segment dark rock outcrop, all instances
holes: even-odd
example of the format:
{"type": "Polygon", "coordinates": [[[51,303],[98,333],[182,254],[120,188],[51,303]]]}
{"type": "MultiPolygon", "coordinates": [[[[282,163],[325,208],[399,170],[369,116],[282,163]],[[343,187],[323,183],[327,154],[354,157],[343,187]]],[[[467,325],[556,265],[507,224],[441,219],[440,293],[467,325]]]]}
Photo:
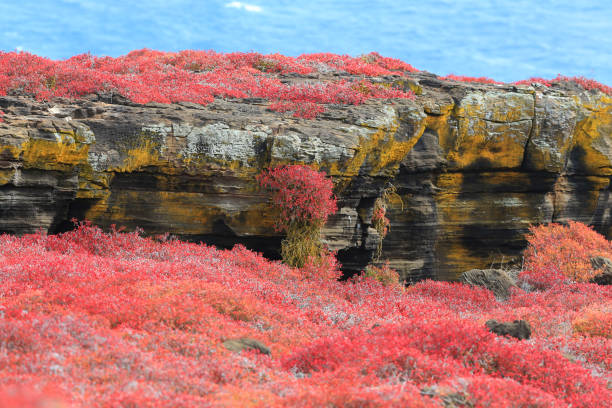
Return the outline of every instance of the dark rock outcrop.
{"type": "MultiPolygon", "coordinates": [[[[612,173],[612,98],[599,92],[507,85],[486,85],[441,81],[431,74],[417,73],[407,82],[398,77],[379,78],[395,86],[407,86],[418,91],[415,100],[371,100],[360,106],[331,106],[314,121],[270,111],[265,100],[218,100],[204,107],[193,103],[139,105],[117,97],[110,101],[95,95],[76,101],[61,99],[44,102],[16,96],[0,97],[0,108],[5,114],[0,125],[0,232],[27,233],[42,229],[52,233],[70,228],[70,218],[89,219],[100,226],[122,225],[130,229],[141,226],[147,234],[170,233],[183,238],[229,247],[238,242],[276,258],[282,237],[273,228],[274,215],[267,205],[268,195],[257,187],[255,176],[266,166],[289,163],[306,163],[326,171],[333,178],[340,208],[324,229],[325,240],[348,272],[358,272],[370,261],[380,238],[370,220],[375,200],[391,182],[400,196],[388,206],[391,229],[384,241],[382,257],[408,281],[423,278],[456,279],[462,271],[516,259],[524,247],[524,234],[530,224],[573,219],[591,224],[609,238],[612,234],[612,198],[610,180],[612,173]]],[[[308,81],[338,80],[321,74],[308,81]]],[[[303,81],[298,75],[284,80],[303,81]]]]}
{"type": "Polygon", "coordinates": [[[516,283],[513,278],[508,275],[504,270],[494,269],[487,269],[483,270],[477,269],[472,269],[461,274],[458,281],[474,286],[482,286],[492,291],[496,298],[500,300],[504,300],[509,299],[511,287],[515,287],[516,283]]]}
{"type": "Polygon", "coordinates": [[[523,320],[516,320],[512,322],[498,322],[495,320],[488,320],[485,324],[488,329],[492,332],[498,335],[503,336],[510,336],[520,340],[529,339],[531,335],[531,327],[529,323],[523,320]]]}
{"type": "Polygon", "coordinates": [[[594,270],[602,271],[590,280],[592,281],[590,282],[602,285],[608,285],[612,284],[612,261],[604,257],[598,256],[590,259],[591,264],[594,270]]]}
{"type": "Polygon", "coordinates": [[[223,346],[227,349],[234,352],[240,352],[244,350],[254,350],[266,355],[270,355],[271,353],[270,349],[262,343],[256,340],[249,338],[240,338],[236,339],[230,339],[223,342],[223,346]]]}

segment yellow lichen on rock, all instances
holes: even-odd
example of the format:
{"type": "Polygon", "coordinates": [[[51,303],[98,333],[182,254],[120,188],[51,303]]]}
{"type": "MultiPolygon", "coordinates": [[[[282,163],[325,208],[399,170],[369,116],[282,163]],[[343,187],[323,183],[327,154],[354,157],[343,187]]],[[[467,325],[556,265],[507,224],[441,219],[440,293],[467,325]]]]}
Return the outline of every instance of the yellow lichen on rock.
{"type": "Polygon", "coordinates": [[[574,166],[578,172],[591,175],[612,175],[612,145],[610,139],[610,135],[612,135],[612,98],[600,93],[600,97],[594,102],[588,102],[583,105],[587,110],[588,114],[581,120],[577,124],[574,136],[573,153],[574,166]]]}
{"type": "Polygon", "coordinates": [[[452,132],[440,141],[443,149],[446,153],[451,168],[462,169],[476,167],[507,169],[520,167],[522,163],[526,146],[529,139],[534,113],[534,100],[532,95],[522,94],[488,92],[488,93],[470,93],[453,109],[452,116],[457,120],[456,133],[452,132]]]}
{"type": "Polygon", "coordinates": [[[121,172],[133,172],[148,166],[155,166],[160,167],[166,164],[167,162],[161,158],[159,144],[148,138],[143,136],[135,145],[127,149],[125,153],[126,155],[122,165],[111,169],[112,171],[121,172]]]}
{"type": "Polygon", "coordinates": [[[0,170],[0,185],[5,185],[11,182],[13,179],[15,173],[15,169],[10,169],[6,170],[0,170]]]}
{"type": "Polygon", "coordinates": [[[76,135],[73,133],[62,133],[55,133],[55,140],[41,139],[29,139],[19,146],[15,152],[15,157],[19,157],[25,168],[32,168],[48,170],[55,170],[66,171],[76,166],[87,162],[89,144],[80,143],[75,140],[76,135]]]}

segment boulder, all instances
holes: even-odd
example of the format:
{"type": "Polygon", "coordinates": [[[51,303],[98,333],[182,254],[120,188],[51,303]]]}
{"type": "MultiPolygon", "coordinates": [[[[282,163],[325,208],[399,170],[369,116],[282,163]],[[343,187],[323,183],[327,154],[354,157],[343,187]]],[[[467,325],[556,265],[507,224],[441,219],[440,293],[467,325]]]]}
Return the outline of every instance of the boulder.
{"type": "Polygon", "coordinates": [[[500,300],[506,300],[510,295],[510,288],[517,285],[514,280],[506,271],[499,269],[472,269],[461,274],[459,280],[461,282],[474,286],[482,286],[492,291],[496,298],[500,300]]]}
{"type": "Polygon", "coordinates": [[[498,335],[509,336],[513,337],[520,340],[529,339],[531,335],[531,326],[527,321],[523,320],[516,320],[512,322],[499,322],[495,320],[488,320],[485,324],[488,329],[492,332],[498,335]]]}
{"type": "Polygon", "coordinates": [[[608,285],[612,284],[612,262],[610,259],[600,256],[592,257],[590,260],[592,266],[594,270],[598,270],[602,271],[590,280],[590,282],[602,285],[608,285]]]}
{"type": "Polygon", "coordinates": [[[230,339],[223,342],[223,346],[227,349],[234,352],[240,352],[244,350],[254,350],[266,355],[270,355],[271,353],[270,349],[262,343],[256,340],[250,338],[242,337],[244,338],[230,339]]]}

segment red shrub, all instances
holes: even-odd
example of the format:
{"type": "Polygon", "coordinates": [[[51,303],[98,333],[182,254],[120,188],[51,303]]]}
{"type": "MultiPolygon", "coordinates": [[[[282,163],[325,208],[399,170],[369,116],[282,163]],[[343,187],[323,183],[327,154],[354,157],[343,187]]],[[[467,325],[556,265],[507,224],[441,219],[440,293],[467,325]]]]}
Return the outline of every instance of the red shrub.
{"type": "Polygon", "coordinates": [[[598,255],[612,257],[612,244],[602,236],[585,225],[577,222],[569,221],[567,226],[554,223],[531,228],[527,238],[529,245],[525,253],[524,271],[520,275],[521,279],[538,288],[547,288],[568,280],[580,282],[586,282],[598,273],[591,267],[590,258],[598,255]]]}
{"type": "Polygon", "coordinates": [[[403,289],[403,283],[400,282],[400,278],[398,272],[390,267],[389,263],[388,261],[380,266],[372,265],[374,264],[367,265],[360,275],[358,275],[353,279],[357,282],[363,279],[372,279],[380,282],[383,286],[395,288],[399,289],[403,289]]]}
{"type": "Polygon", "coordinates": [[[273,190],[272,200],[273,204],[280,212],[277,224],[277,228],[282,231],[287,229],[291,223],[298,221],[312,223],[325,223],[328,217],[337,210],[336,201],[332,191],[333,187],[332,181],[326,177],[325,173],[316,171],[304,165],[289,165],[267,170],[258,176],[259,185],[273,190]]]}
{"type": "Polygon", "coordinates": [[[600,336],[608,338],[612,338],[612,302],[608,302],[606,303],[590,305],[580,312],[576,318],[572,322],[575,331],[581,334],[592,336],[600,336]]]}

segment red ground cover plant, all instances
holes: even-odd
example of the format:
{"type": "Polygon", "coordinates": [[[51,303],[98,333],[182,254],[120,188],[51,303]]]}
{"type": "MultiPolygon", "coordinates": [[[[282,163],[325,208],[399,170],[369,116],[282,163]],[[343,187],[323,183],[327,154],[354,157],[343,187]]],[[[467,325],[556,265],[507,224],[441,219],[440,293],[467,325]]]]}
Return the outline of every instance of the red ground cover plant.
{"type": "Polygon", "coordinates": [[[545,79],[537,77],[533,77],[529,79],[514,82],[514,84],[521,85],[530,85],[533,83],[538,83],[543,85],[550,88],[553,84],[563,82],[572,82],[577,84],[586,90],[590,90],[595,89],[600,91],[608,95],[612,95],[612,87],[602,84],[597,81],[580,76],[569,77],[560,75],[552,79],[545,79]]]}
{"type": "MultiPolygon", "coordinates": [[[[557,83],[568,82],[574,83],[586,90],[591,90],[596,89],[608,95],[612,95],[612,87],[600,83],[600,82],[580,76],[569,77],[558,74],[558,76],[552,79],[546,79],[538,77],[533,77],[528,79],[516,81],[511,84],[530,86],[535,83],[550,87],[557,83]]],[[[504,83],[485,77],[473,77],[450,74],[439,79],[471,83],[494,84],[504,84],[504,83]]]]}
{"type": "MultiPolygon", "coordinates": [[[[308,54],[292,57],[275,54],[264,55],[257,53],[219,53],[212,51],[185,50],[178,52],[165,52],[143,49],[115,58],[82,54],[56,61],[24,52],[0,52],[0,95],[13,94],[28,95],[45,100],[57,97],[76,98],[95,93],[102,94],[111,99],[119,95],[139,104],[154,103],[192,102],[205,105],[217,98],[264,98],[270,102],[269,109],[278,112],[292,112],[294,116],[310,119],[317,117],[331,104],[356,105],[373,98],[413,98],[414,94],[379,83],[376,77],[406,76],[418,70],[402,61],[372,53],[356,57],[328,53],[308,54]],[[308,75],[312,77],[305,81],[287,82],[282,78],[292,74],[308,75]],[[333,79],[330,73],[341,77],[337,80],[333,79]]],[[[529,85],[535,81],[550,87],[553,83],[567,81],[576,83],[585,89],[597,89],[610,95],[612,88],[583,77],[565,77],[560,75],[551,81],[535,78],[514,83],[529,85]]],[[[459,76],[451,74],[440,79],[491,84],[502,84],[490,78],[459,76]]]]}
{"type": "Polygon", "coordinates": [[[450,80],[462,82],[468,82],[488,84],[503,84],[503,82],[499,82],[487,77],[473,77],[450,74],[439,79],[446,80],[450,80]]]}
{"type": "Polygon", "coordinates": [[[9,93],[30,95],[44,100],[56,97],[75,98],[99,92],[108,96],[121,95],[136,103],[158,102],[163,103],[182,102],[211,103],[215,97],[224,98],[260,97],[271,101],[270,109],[282,112],[293,111],[295,116],[312,119],[324,111],[327,104],[360,104],[371,98],[413,98],[412,93],[379,85],[363,78],[352,78],[335,81],[314,81],[294,84],[284,84],[278,76],[292,73],[305,74],[331,71],[364,76],[403,75],[415,69],[401,61],[372,54],[362,58],[327,54],[304,55],[299,57],[289,57],[278,54],[263,55],[256,53],[217,53],[213,51],[197,51],[165,52],[143,49],[115,58],[81,54],[65,60],[56,61],[23,52],[0,52],[0,96],[9,93]]]}
{"type": "Polygon", "coordinates": [[[563,280],[550,288],[532,292],[516,289],[507,302],[499,303],[488,290],[455,283],[425,281],[404,289],[366,276],[343,282],[312,276],[305,280],[303,271],[270,261],[238,245],[230,251],[164,238],[143,238],[136,232],[103,231],[84,222],[76,230],[59,235],[0,236],[0,407],[246,407],[251,406],[290,407],[443,407],[451,401],[462,401],[475,407],[600,407],[612,398],[608,385],[612,368],[611,339],[597,330],[582,330],[592,313],[609,313],[612,291],[609,287],[563,280]],[[527,342],[493,335],[485,329],[484,322],[490,319],[527,319],[535,331],[527,342]],[[246,336],[261,341],[273,351],[270,356],[249,352],[233,353],[223,347],[223,341],[246,336]]]}

